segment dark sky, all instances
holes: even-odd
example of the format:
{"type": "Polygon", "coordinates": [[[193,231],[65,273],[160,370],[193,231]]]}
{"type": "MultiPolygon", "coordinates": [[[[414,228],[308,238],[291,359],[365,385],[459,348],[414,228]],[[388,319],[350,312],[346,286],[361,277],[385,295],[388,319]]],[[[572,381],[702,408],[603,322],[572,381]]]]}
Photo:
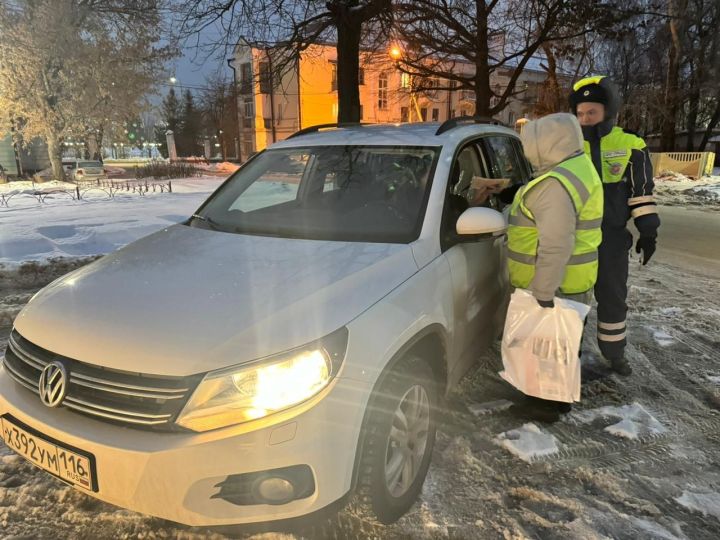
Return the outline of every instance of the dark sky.
{"type": "Polygon", "coordinates": [[[175,60],[170,67],[180,84],[191,86],[204,86],[208,77],[218,72],[231,76],[231,71],[227,66],[225,58],[229,57],[229,53],[221,58],[217,58],[217,52],[210,53],[206,48],[209,43],[220,39],[220,31],[216,28],[206,28],[198,37],[186,40],[181,51],[181,57],[175,60]]]}

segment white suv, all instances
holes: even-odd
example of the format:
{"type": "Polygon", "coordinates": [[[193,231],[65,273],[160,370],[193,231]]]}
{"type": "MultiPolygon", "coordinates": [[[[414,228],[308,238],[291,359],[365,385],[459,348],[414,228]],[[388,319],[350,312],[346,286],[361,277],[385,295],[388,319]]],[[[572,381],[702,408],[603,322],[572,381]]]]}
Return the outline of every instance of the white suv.
{"type": "Polygon", "coordinates": [[[489,207],[468,208],[465,196],[473,176],[526,180],[530,173],[515,132],[499,126],[459,118],[444,124],[384,125],[305,130],[257,155],[227,180],[186,223],[168,227],[57,280],[34,296],[15,321],[0,376],[0,414],[4,444],[87,494],[122,507],[190,525],[220,525],[280,521],[336,510],[354,495],[355,505],[385,524],[399,518],[417,498],[431,460],[439,401],[501,331],[508,295],[503,215],[489,207]]]}

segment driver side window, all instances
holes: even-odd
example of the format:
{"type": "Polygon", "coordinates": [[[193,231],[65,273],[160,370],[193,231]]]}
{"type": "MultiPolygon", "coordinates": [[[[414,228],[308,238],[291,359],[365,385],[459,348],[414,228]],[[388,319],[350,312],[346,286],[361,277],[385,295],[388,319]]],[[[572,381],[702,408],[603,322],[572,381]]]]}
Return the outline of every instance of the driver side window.
{"type": "Polygon", "coordinates": [[[458,237],[455,229],[458,218],[469,206],[467,198],[473,176],[484,176],[483,167],[476,143],[469,143],[457,155],[452,167],[444,206],[441,230],[441,249],[445,250],[457,243],[458,237]]]}

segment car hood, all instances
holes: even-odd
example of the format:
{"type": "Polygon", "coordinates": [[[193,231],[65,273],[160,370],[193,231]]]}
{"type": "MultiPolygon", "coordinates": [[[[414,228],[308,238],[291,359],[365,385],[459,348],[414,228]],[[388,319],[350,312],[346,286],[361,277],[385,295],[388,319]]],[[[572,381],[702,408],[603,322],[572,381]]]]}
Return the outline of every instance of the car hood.
{"type": "Polygon", "coordinates": [[[347,324],[418,270],[409,245],[320,241],[239,235],[177,225],[150,235],[57,280],[36,294],[15,320],[15,329],[28,340],[52,352],[81,361],[115,369],[159,375],[189,375],[254,360],[299,346],[324,336],[347,324]]]}

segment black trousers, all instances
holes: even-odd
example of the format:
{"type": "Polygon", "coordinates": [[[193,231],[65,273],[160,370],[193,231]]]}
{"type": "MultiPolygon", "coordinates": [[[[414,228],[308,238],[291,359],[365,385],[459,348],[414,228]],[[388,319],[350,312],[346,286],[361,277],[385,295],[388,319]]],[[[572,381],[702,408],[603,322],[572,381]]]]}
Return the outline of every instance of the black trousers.
{"type": "Polygon", "coordinates": [[[633,238],[630,232],[624,228],[610,228],[602,230],[603,238],[599,250],[599,265],[598,276],[594,291],[597,304],[597,332],[599,348],[604,357],[610,360],[623,357],[626,344],[627,286],[629,259],[629,250],[632,246],[633,238]]]}

